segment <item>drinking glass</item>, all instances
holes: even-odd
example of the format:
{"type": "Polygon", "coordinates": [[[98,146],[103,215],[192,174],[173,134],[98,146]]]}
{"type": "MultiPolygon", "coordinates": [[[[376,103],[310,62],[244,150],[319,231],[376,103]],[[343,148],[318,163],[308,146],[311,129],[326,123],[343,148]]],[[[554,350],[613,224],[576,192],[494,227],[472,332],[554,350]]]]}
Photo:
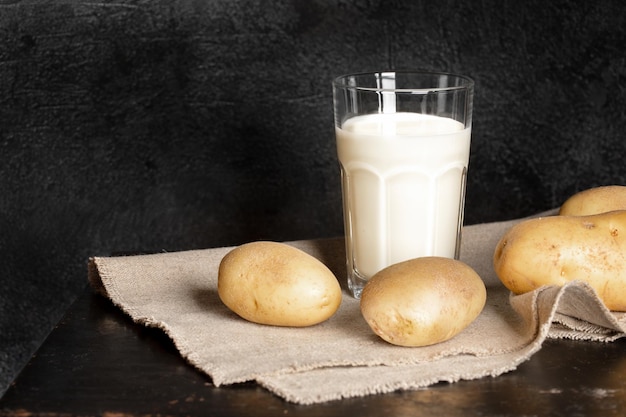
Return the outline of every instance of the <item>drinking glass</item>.
{"type": "Polygon", "coordinates": [[[393,71],[351,74],[338,77],[333,82],[333,95],[337,153],[340,164],[347,263],[348,285],[353,296],[358,298],[367,280],[380,270],[394,263],[425,256],[459,257],[472,122],[473,80],[465,76],[445,73],[393,71]]]}

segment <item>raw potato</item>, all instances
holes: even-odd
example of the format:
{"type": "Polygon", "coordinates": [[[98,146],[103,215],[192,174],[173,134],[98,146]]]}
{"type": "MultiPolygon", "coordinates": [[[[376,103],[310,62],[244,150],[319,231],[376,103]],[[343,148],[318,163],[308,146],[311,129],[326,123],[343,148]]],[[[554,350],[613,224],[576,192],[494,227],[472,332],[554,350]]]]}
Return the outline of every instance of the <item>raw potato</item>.
{"type": "Polygon", "coordinates": [[[519,294],[531,291],[545,285],[562,285],[570,281],[579,280],[587,282],[598,294],[608,308],[615,311],[626,311],[626,211],[614,211],[601,214],[588,216],[553,216],[526,220],[512,227],[500,240],[494,253],[494,267],[496,273],[504,285],[514,293],[519,294]]]}
{"type": "Polygon", "coordinates": [[[614,185],[605,186],[588,189],[575,194],[565,201],[561,207],[559,213],[560,215],[581,216],[598,214],[611,211],[620,210],[626,210],[626,186],[614,185]]]}
{"type": "Polygon", "coordinates": [[[361,295],[360,305],[363,316],[373,331],[384,340],[395,345],[415,347],[435,344],[450,339],[459,333],[478,317],[486,302],[486,289],[482,280],[472,268],[460,261],[441,257],[424,257],[398,263],[384,269],[373,276],[366,284],[361,295]]]}
{"type": "Polygon", "coordinates": [[[255,323],[279,326],[289,326],[300,327],[313,325],[326,320],[336,312],[341,302],[341,288],[335,276],[322,262],[310,255],[294,247],[281,243],[264,241],[245,244],[230,251],[221,261],[218,274],[218,294],[223,303],[242,318],[255,323]]]}

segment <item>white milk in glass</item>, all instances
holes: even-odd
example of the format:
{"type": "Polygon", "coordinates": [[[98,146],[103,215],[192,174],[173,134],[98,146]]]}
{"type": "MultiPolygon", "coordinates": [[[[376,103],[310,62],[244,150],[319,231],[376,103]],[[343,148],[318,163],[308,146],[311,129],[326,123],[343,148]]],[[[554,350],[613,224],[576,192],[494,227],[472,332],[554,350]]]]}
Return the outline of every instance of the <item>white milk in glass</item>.
{"type": "Polygon", "coordinates": [[[452,258],[458,255],[457,242],[462,221],[466,175],[469,157],[471,129],[452,119],[415,113],[398,112],[363,115],[351,118],[336,132],[338,156],[341,166],[344,197],[344,214],[347,238],[352,237],[352,247],[348,247],[348,265],[363,282],[385,267],[398,262],[422,256],[442,256],[452,258]]]}

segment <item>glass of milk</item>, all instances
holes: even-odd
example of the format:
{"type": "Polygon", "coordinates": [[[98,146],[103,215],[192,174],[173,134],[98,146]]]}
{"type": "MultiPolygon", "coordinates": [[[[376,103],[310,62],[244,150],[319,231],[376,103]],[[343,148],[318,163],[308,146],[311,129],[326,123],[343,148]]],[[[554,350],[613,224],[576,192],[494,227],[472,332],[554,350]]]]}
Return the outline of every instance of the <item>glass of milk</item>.
{"type": "Polygon", "coordinates": [[[333,95],[337,151],[341,172],[348,283],[351,292],[358,299],[368,278],[385,267],[405,260],[426,256],[459,257],[461,230],[463,221],[466,179],[469,159],[474,81],[465,76],[442,73],[408,72],[395,71],[352,74],[339,77],[333,81],[333,95]]]}

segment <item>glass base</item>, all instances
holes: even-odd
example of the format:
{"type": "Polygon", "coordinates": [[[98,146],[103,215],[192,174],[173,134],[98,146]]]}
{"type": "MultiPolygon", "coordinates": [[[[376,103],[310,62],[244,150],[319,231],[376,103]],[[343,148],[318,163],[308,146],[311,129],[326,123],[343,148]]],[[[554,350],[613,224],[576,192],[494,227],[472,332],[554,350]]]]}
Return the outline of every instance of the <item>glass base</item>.
{"type": "Polygon", "coordinates": [[[356,271],[352,270],[352,268],[348,267],[348,287],[353,297],[357,299],[360,299],[362,291],[366,284],[368,280],[365,276],[363,276],[356,271]]]}

